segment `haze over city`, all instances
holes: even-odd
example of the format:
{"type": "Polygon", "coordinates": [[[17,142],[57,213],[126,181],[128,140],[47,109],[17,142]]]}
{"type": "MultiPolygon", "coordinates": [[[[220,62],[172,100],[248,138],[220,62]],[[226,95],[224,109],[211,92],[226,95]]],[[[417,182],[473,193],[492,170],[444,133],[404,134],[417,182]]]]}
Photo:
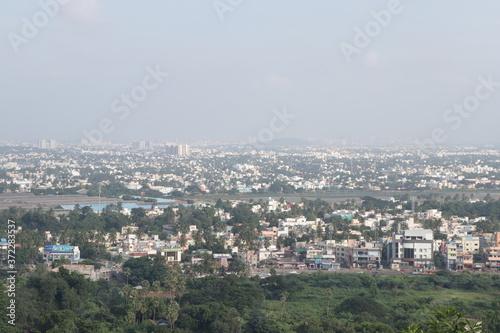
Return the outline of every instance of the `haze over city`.
{"type": "Polygon", "coordinates": [[[4,1],[0,5],[1,62],[0,69],[2,76],[0,94],[3,123],[0,141],[35,141],[41,138],[55,139],[61,142],[79,142],[105,119],[110,120],[101,132],[103,141],[124,142],[135,140],[225,141],[242,142],[270,127],[273,138],[321,139],[350,138],[355,141],[369,142],[372,137],[386,137],[395,142],[411,143],[428,139],[439,144],[497,144],[500,134],[497,130],[500,74],[497,64],[500,57],[498,39],[500,2],[493,1],[474,2],[466,1],[421,2],[413,1],[320,1],[308,2],[293,0],[261,1],[143,1],[61,1],[59,7],[45,10],[41,3],[4,1]],[[277,131],[269,126],[275,111],[285,109],[294,117],[277,131]],[[135,91],[137,98],[126,105],[122,97],[143,86],[145,81],[148,89],[135,91]],[[480,98],[465,100],[479,91],[480,98]],[[453,109],[456,104],[464,106],[461,111],[453,109]]]}
{"type": "Polygon", "coordinates": [[[327,0],[180,0],[38,0],[0,2],[0,201],[0,317],[0,333],[40,332],[103,333],[376,333],[500,333],[500,134],[499,1],[327,0]]]}

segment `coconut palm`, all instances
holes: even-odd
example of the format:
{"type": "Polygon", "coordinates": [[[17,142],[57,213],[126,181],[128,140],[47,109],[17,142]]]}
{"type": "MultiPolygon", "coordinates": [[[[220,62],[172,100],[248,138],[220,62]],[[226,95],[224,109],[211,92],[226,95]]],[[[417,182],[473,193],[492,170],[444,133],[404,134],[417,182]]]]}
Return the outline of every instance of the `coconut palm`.
{"type": "Polygon", "coordinates": [[[124,296],[126,299],[126,305],[128,305],[128,301],[132,294],[132,292],[133,288],[129,285],[127,284],[122,288],[122,292],[124,296]]]}
{"type": "Polygon", "coordinates": [[[160,290],[161,283],[159,282],[161,281],[154,281],[152,285],[152,291],[157,292],[160,290]]]}
{"type": "Polygon", "coordinates": [[[129,277],[132,273],[130,268],[129,267],[125,267],[123,270],[124,275],[125,274],[127,280],[127,284],[128,286],[129,277]]]}
{"type": "Polygon", "coordinates": [[[327,311],[326,313],[328,318],[329,312],[330,300],[333,294],[333,290],[330,288],[329,288],[325,290],[325,294],[327,298],[327,311]]]}
{"type": "Polygon", "coordinates": [[[281,295],[280,301],[281,307],[281,318],[283,319],[284,316],[286,312],[286,305],[289,294],[287,291],[284,291],[281,295]]]}
{"type": "Polygon", "coordinates": [[[151,299],[151,304],[153,308],[153,320],[156,320],[156,312],[158,308],[160,303],[160,299],[158,297],[154,297],[152,298],[151,299]]]}
{"type": "Polygon", "coordinates": [[[167,320],[170,325],[172,330],[174,329],[174,325],[178,318],[180,308],[178,303],[174,301],[171,301],[167,306],[165,313],[165,316],[167,320]]]}

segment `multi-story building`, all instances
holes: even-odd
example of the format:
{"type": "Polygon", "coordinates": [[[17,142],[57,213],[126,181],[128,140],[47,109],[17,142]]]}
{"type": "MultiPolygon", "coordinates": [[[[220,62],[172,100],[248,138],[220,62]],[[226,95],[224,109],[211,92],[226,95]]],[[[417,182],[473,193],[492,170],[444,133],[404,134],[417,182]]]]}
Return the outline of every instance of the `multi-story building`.
{"type": "Polygon", "coordinates": [[[429,229],[425,229],[421,230],[405,230],[399,233],[394,233],[392,239],[389,240],[388,245],[388,261],[401,267],[424,267],[429,268],[434,266],[433,245],[434,247],[433,231],[429,229]]]}
{"type": "Polygon", "coordinates": [[[491,268],[493,268],[500,269],[500,246],[496,246],[494,247],[490,247],[485,250],[486,257],[487,261],[487,265],[491,268]]]}
{"type": "Polygon", "coordinates": [[[190,146],[188,145],[168,144],[166,146],[166,150],[167,154],[171,155],[184,156],[189,156],[190,154],[190,146]]]}
{"type": "Polygon", "coordinates": [[[44,247],[43,258],[47,264],[50,260],[51,262],[65,258],[71,261],[71,263],[77,263],[80,259],[80,252],[78,246],[62,245],[50,245],[44,247]]]}
{"type": "Polygon", "coordinates": [[[132,142],[132,148],[135,149],[146,149],[147,146],[145,141],[135,141],[137,142],[132,142]]]}
{"type": "Polygon", "coordinates": [[[325,250],[321,249],[313,248],[306,249],[305,261],[305,265],[308,267],[318,269],[330,269],[334,267],[335,263],[335,254],[334,249],[325,250]]]}
{"type": "Polygon", "coordinates": [[[181,244],[177,244],[171,243],[173,244],[165,244],[158,249],[157,253],[164,257],[168,265],[172,265],[176,263],[180,263],[181,261],[182,249],[180,245],[181,244]]]}
{"type": "Polygon", "coordinates": [[[41,149],[55,149],[57,146],[57,141],[55,140],[48,140],[42,139],[38,141],[38,147],[41,149]]]}
{"type": "Polygon", "coordinates": [[[368,244],[364,246],[359,245],[357,246],[335,245],[335,259],[343,266],[349,268],[364,268],[379,267],[381,262],[382,251],[382,247],[375,244],[368,244]]]}
{"type": "Polygon", "coordinates": [[[479,254],[480,245],[480,241],[478,236],[463,236],[461,239],[462,247],[465,255],[466,254],[479,254]]]}
{"type": "Polygon", "coordinates": [[[447,269],[454,270],[460,270],[464,268],[463,247],[461,242],[449,241],[444,246],[445,251],[440,253],[444,254],[442,256],[445,260],[445,265],[447,269]]]}
{"type": "Polygon", "coordinates": [[[484,254],[485,252],[487,262],[485,263],[491,268],[495,268],[500,270],[500,232],[496,232],[496,233],[492,235],[490,244],[484,248],[484,254]]]}
{"type": "MultiPolygon", "coordinates": [[[[237,254],[240,260],[242,260],[245,264],[250,265],[257,265],[258,261],[258,255],[256,251],[254,250],[247,250],[243,251],[238,251],[237,254]]],[[[283,253],[282,250],[281,253],[283,253]]]]}

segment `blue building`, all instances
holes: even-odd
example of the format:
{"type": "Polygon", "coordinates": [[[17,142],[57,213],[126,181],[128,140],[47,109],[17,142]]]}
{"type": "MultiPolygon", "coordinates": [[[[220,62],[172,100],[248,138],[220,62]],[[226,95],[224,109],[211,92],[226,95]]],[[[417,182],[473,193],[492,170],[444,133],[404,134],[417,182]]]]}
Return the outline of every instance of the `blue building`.
{"type": "Polygon", "coordinates": [[[45,262],[52,262],[56,260],[59,260],[63,258],[67,259],[71,261],[71,263],[75,263],[79,262],[80,258],[80,252],[78,246],[64,245],[50,245],[44,247],[43,258],[45,262]]]}

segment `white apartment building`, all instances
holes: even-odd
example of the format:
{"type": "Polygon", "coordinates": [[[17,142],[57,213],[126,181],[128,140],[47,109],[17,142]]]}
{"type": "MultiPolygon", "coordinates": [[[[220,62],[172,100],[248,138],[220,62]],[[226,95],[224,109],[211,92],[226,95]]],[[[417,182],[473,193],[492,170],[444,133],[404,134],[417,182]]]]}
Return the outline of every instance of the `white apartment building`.
{"type": "Polygon", "coordinates": [[[434,265],[433,244],[434,246],[433,231],[429,229],[423,229],[421,230],[405,230],[400,233],[394,233],[388,244],[388,258],[391,263],[398,264],[402,267],[408,266],[415,267],[431,267],[434,265]]]}

